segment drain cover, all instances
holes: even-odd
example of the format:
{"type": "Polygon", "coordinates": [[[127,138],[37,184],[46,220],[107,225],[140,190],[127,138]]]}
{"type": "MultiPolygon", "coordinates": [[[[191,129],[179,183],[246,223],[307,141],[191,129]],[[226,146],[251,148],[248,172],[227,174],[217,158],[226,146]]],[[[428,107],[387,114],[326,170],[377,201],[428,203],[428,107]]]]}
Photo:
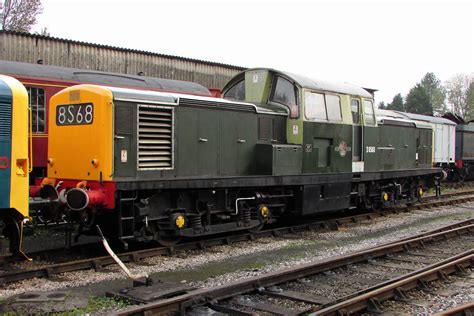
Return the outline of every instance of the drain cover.
{"type": "Polygon", "coordinates": [[[173,297],[184,294],[193,289],[193,288],[187,285],[169,282],[159,282],[149,286],[140,286],[131,288],[127,288],[123,289],[118,292],[108,292],[107,295],[111,296],[124,298],[138,303],[145,303],[154,301],[173,297]]]}
{"type": "Polygon", "coordinates": [[[63,301],[67,298],[67,293],[65,292],[47,292],[37,291],[35,292],[26,292],[22,294],[19,295],[16,299],[17,302],[38,302],[59,301],[63,301]]]}

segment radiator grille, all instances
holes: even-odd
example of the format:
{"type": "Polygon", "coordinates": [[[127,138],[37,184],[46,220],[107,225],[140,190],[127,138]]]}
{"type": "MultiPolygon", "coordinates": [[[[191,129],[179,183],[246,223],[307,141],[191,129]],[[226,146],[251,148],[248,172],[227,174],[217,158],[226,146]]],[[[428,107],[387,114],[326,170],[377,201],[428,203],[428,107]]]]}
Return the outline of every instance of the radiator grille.
{"type": "Polygon", "coordinates": [[[147,105],[139,105],[138,112],[138,160],[138,170],[145,170],[168,169],[173,168],[173,108],[147,105]]]}
{"type": "Polygon", "coordinates": [[[12,117],[11,119],[12,111],[11,104],[5,103],[0,103],[0,139],[12,140],[11,139],[11,123],[12,117]]]}

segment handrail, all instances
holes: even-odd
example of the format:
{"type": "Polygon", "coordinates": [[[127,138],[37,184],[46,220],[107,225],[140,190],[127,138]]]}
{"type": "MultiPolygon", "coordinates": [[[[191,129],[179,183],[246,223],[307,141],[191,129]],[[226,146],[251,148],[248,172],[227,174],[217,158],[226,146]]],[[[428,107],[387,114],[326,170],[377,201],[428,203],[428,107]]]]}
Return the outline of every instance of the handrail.
{"type": "Polygon", "coordinates": [[[28,165],[28,173],[31,173],[33,169],[33,155],[32,136],[33,136],[32,131],[32,125],[33,127],[32,118],[32,111],[31,107],[28,107],[29,115],[29,129],[28,133],[29,143],[28,165]]]}

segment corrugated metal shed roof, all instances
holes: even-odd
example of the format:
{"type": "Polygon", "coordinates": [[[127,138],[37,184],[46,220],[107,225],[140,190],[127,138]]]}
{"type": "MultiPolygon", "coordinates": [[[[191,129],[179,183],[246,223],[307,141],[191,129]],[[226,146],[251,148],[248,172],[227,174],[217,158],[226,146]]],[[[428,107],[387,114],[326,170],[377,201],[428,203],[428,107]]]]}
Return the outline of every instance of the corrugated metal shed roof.
{"type": "Polygon", "coordinates": [[[231,68],[237,70],[243,70],[247,68],[245,67],[238,66],[215,62],[196,59],[178,56],[157,53],[141,50],[124,48],[113,46],[72,40],[61,38],[29,33],[24,32],[20,32],[0,30],[0,35],[2,33],[15,35],[28,37],[32,38],[49,40],[67,43],[76,44],[93,47],[102,48],[124,52],[131,52],[140,54],[160,57],[179,60],[199,63],[208,65],[213,66],[219,66],[227,68],[231,68]]]}

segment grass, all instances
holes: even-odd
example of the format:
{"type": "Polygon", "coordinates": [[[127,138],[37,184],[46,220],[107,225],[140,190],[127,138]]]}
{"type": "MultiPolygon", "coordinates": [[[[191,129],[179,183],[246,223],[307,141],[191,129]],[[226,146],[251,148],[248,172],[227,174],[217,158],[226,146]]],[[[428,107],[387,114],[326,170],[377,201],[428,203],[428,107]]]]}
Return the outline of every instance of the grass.
{"type": "Polygon", "coordinates": [[[82,315],[95,313],[100,312],[104,313],[110,311],[116,310],[130,306],[130,304],[124,300],[120,300],[112,298],[105,297],[91,296],[86,307],[82,308],[78,308],[66,312],[54,313],[48,314],[58,316],[75,315],[82,315]]]}

